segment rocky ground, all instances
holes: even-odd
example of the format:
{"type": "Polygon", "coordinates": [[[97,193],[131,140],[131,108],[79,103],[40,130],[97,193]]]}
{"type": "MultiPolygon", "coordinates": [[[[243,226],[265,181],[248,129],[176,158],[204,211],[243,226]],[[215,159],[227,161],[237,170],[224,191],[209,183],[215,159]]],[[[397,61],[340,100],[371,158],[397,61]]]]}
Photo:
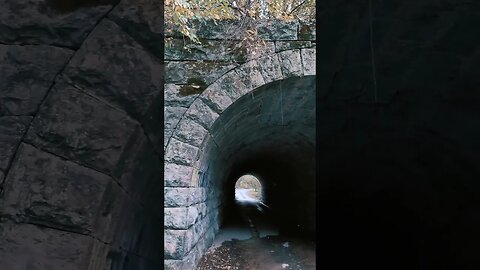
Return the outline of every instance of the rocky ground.
{"type": "Polygon", "coordinates": [[[226,241],[219,247],[208,251],[202,258],[196,270],[218,270],[222,269],[241,270],[268,270],[287,269],[302,270],[315,269],[315,244],[313,240],[309,241],[297,239],[289,239],[279,236],[269,236],[262,238],[253,238],[246,240],[238,240],[226,241]]]}

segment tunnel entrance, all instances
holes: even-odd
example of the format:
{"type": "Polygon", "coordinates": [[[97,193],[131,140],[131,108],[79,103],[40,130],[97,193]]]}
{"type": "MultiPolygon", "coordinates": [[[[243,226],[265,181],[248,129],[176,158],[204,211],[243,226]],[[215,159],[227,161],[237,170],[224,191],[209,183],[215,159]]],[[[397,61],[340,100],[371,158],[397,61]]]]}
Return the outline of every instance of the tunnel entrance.
{"type": "Polygon", "coordinates": [[[247,263],[259,262],[258,269],[273,269],[281,265],[274,266],[276,261],[298,256],[288,253],[302,250],[302,256],[311,256],[303,262],[285,262],[285,264],[302,265],[297,269],[314,269],[315,237],[315,76],[305,76],[276,81],[257,88],[248,95],[243,96],[225,110],[215,122],[210,130],[211,138],[201,159],[201,169],[205,168],[200,181],[211,195],[212,211],[218,211],[219,230],[209,251],[219,251],[232,244],[230,251],[232,257],[243,257],[247,263]]]}
{"type": "MultiPolygon", "coordinates": [[[[257,247],[264,246],[256,255],[269,250],[261,243],[268,234],[290,239],[302,237],[315,240],[315,87],[314,48],[284,51],[249,62],[229,72],[206,88],[192,103],[183,115],[165,146],[166,216],[169,225],[165,231],[166,262],[194,270],[208,249],[233,238],[255,241],[257,247]],[[261,181],[262,201],[238,205],[235,199],[235,187],[239,178],[247,174],[256,176],[261,181]],[[241,230],[242,237],[236,230],[233,237],[226,237],[229,228],[241,230]]],[[[309,249],[313,255],[315,249],[309,249]]],[[[263,269],[273,269],[278,266],[263,269]]]]}

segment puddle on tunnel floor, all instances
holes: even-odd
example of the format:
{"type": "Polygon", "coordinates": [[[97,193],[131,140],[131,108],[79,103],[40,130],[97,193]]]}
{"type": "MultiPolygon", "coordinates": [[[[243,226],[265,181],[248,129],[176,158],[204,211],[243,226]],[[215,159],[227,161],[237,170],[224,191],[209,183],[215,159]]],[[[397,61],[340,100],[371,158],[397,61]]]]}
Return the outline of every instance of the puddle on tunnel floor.
{"type": "Polygon", "coordinates": [[[278,235],[240,240],[235,239],[226,241],[216,246],[212,246],[202,258],[197,267],[197,270],[218,270],[222,269],[237,270],[279,270],[283,269],[302,270],[308,270],[315,269],[315,242],[312,240],[307,240],[298,238],[284,237],[278,235]]]}

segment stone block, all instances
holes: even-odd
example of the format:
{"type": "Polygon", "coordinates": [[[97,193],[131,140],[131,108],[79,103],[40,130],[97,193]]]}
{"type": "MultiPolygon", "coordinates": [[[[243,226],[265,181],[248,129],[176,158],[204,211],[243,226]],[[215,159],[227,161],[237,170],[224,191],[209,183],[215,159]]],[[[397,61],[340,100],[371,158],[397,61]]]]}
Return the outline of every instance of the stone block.
{"type": "Polygon", "coordinates": [[[283,76],[280,61],[277,54],[271,54],[273,55],[268,55],[261,58],[256,61],[259,63],[261,63],[260,67],[260,71],[261,73],[265,83],[269,83],[275,81],[283,79],[283,76]]]}
{"type": "Polygon", "coordinates": [[[189,207],[188,206],[187,215],[187,223],[186,221],[187,227],[188,227],[194,224],[206,216],[206,210],[207,212],[206,204],[204,203],[199,203],[201,204],[196,204],[189,207]]]}
{"type": "Polygon", "coordinates": [[[6,171],[9,165],[15,154],[15,152],[29,125],[33,117],[23,116],[12,116],[8,117],[0,117],[0,170],[6,171]]]}
{"type": "Polygon", "coordinates": [[[5,182],[5,192],[3,213],[17,220],[30,223],[40,224],[45,226],[83,233],[89,233],[95,231],[95,223],[99,214],[103,195],[111,179],[107,176],[44,152],[26,144],[22,144],[17,157],[5,182]]]}
{"type": "Polygon", "coordinates": [[[183,84],[181,85],[189,84],[193,80],[201,82],[205,85],[209,85],[212,83],[224,74],[236,67],[239,64],[227,62],[214,62],[192,61],[174,61],[170,62],[166,63],[165,83],[183,84]]]}
{"type": "Polygon", "coordinates": [[[183,107],[187,108],[191,105],[198,95],[199,94],[189,95],[182,95],[180,92],[181,85],[171,84],[173,83],[168,83],[164,85],[164,105],[170,107],[183,107]]]}
{"type": "Polygon", "coordinates": [[[166,150],[165,159],[166,162],[173,163],[181,165],[193,166],[193,164],[197,155],[198,149],[197,147],[188,144],[180,141],[172,137],[166,150]]]}
{"type": "Polygon", "coordinates": [[[248,86],[244,84],[243,80],[241,80],[238,73],[234,69],[220,78],[213,84],[209,88],[216,90],[224,96],[227,95],[230,99],[230,101],[225,102],[224,106],[218,111],[221,112],[224,110],[233,102],[240,97],[248,86]]]}
{"type": "Polygon", "coordinates": [[[164,211],[164,227],[168,229],[186,229],[188,228],[187,219],[187,207],[176,207],[174,208],[165,208],[164,211]]]}
{"type": "Polygon", "coordinates": [[[102,17],[109,11],[114,1],[104,1],[99,5],[86,5],[85,1],[81,2],[75,1],[62,1],[22,0],[15,1],[1,0],[0,4],[2,8],[0,12],[0,42],[4,43],[27,44],[48,44],[74,48],[78,48],[91,30],[102,17]]]}
{"type": "Polygon", "coordinates": [[[165,231],[164,229],[164,258],[168,260],[169,259],[182,259],[184,254],[184,241],[186,233],[186,230],[170,230],[166,229],[165,231]]]}
{"type": "Polygon", "coordinates": [[[163,11],[163,7],[162,4],[155,0],[121,0],[107,17],[113,20],[126,32],[151,53],[162,60],[163,54],[162,46],[158,45],[164,42],[163,32],[164,24],[160,15],[163,11]]]}
{"type": "Polygon", "coordinates": [[[257,28],[258,34],[262,39],[271,40],[297,40],[297,35],[298,22],[293,21],[291,22],[284,22],[279,20],[275,21],[268,20],[268,21],[261,22],[257,24],[257,28]]]}
{"type": "Polygon", "coordinates": [[[111,104],[127,112],[138,120],[143,116],[156,96],[163,89],[163,65],[130,37],[122,31],[120,27],[108,19],[104,19],[89,36],[67,66],[64,73],[73,84],[77,85],[92,94],[106,100],[111,104]]]}
{"type": "Polygon", "coordinates": [[[313,49],[301,49],[301,54],[303,66],[303,69],[304,75],[316,75],[316,51],[313,47],[313,49]]]}
{"type": "Polygon", "coordinates": [[[180,107],[171,107],[165,106],[164,109],[164,128],[167,129],[175,129],[178,123],[187,109],[188,108],[180,107]]]}
{"type": "Polygon", "coordinates": [[[165,187],[187,187],[191,186],[191,182],[193,170],[193,167],[166,162],[164,168],[164,175],[165,187]]]}
{"type": "Polygon", "coordinates": [[[243,88],[239,88],[238,91],[240,94],[242,96],[251,91],[265,84],[263,77],[260,70],[260,64],[255,59],[246,63],[240,67],[234,70],[238,75],[238,79],[247,87],[243,88]]]}
{"type": "Polygon", "coordinates": [[[27,224],[7,224],[3,223],[0,232],[0,263],[5,270],[45,269],[54,270],[81,270],[88,269],[91,264],[91,258],[96,258],[98,269],[104,269],[105,265],[103,263],[106,257],[105,250],[105,246],[89,236],[46,228],[36,226],[27,224]]]}
{"type": "Polygon", "coordinates": [[[300,54],[300,50],[296,49],[296,50],[283,51],[283,52],[278,53],[279,59],[281,63],[281,66],[284,79],[285,78],[301,76],[303,75],[302,64],[301,56],[300,54]]]}
{"type": "Polygon", "coordinates": [[[202,100],[198,99],[190,105],[190,107],[186,112],[185,117],[187,117],[194,120],[200,124],[205,128],[208,130],[213,124],[218,117],[220,115],[214,111],[205,104],[202,100]]]}
{"type": "Polygon", "coordinates": [[[275,44],[275,52],[278,52],[288,50],[296,49],[309,48],[313,46],[311,41],[276,41],[275,44]]]}
{"type": "Polygon", "coordinates": [[[26,137],[27,141],[41,148],[61,156],[87,165],[108,173],[113,172],[123,152],[125,146],[134,132],[138,128],[138,124],[132,120],[124,113],[111,107],[95,98],[91,97],[64,83],[59,83],[52,90],[40,111],[32,123],[32,126],[26,137]]]}
{"type": "Polygon", "coordinates": [[[197,147],[200,147],[204,139],[208,132],[204,127],[190,119],[184,118],[178,125],[174,133],[174,137],[182,141],[197,147]]]}
{"type": "MultiPolygon", "coordinates": [[[[71,50],[43,45],[33,46],[0,45],[0,74],[3,74],[0,78],[0,116],[9,115],[19,116],[22,115],[28,115],[32,116],[36,113],[41,102],[51,86],[56,75],[63,67],[73,53],[71,50]]],[[[0,37],[5,32],[0,31],[0,37]]],[[[4,12],[0,11],[0,18],[4,12]]],[[[2,25],[0,22],[0,30],[2,25]]]]}
{"type": "Polygon", "coordinates": [[[164,260],[164,269],[167,270],[180,270],[187,269],[183,267],[183,261],[181,260],[164,260]]]}
{"type": "Polygon", "coordinates": [[[161,166],[162,162],[162,158],[158,155],[147,137],[146,137],[142,128],[138,127],[134,134],[126,145],[122,155],[120,158],[115,171],[115,177],[122,186],[134,199],[145,202],[148,190],[154,188],[155,185],[159,186],[163,185],[162,178],[163,178],[161,166]]]}
{"type": "Polygon", "coordinates": [[[175,129],[164,129],[164,150],[166,150],[166,148],[169,142],[171,137],[173,136],[174,130],[175,129]]]}
{"type": "Polygon", "coordinates": [[[228,93],[227,89],[231,90],[233,88],[229,88],[229,86],[224,83],[225,78],[221,77],[219,81],[216,82],[211,85],[200,95],[200,99],[218,114],[221,114],[226,108],[232,104],[232,101],[228,93]]]}
{"type": "Polygon", "coordinates": [[[196,193],[200,188],[171,188],[168,187],[164,188],[164,201],[165,207],[186,207],[191,205],[192,204],[191,199],[192,194],[196,193]]]}

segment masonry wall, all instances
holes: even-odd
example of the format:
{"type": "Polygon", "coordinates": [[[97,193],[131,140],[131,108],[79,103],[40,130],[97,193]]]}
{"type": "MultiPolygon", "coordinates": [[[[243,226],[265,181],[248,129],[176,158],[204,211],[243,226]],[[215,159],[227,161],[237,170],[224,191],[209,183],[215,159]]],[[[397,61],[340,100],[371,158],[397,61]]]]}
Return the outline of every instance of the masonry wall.
{"type": "MultiPolygon", "coordinates": [[[[220,87],[213,90],[227,93],[232,90],[228,83],[251,85],[256,83],[249,73],[239,76],[239,82],[218,79],[228,72],[236,69],[250,60],[283,52],[286,60],[292,56],[300,56],[300,49],[312,50],[315,46],[315,23],[301,24],[297,22],[285,23],[278,22],[258,25],[259,33],[266,41],[265,46],[255,54],[248,54],[244,51],[232,53],[228,51],[228,45],[222,39],[227,28],[231,26],[231,22],[220,22],[216,25],[212,23],[198,26],[201,45],[186,42],[167,26],[165,52],[166,69],[165,88],[165,131],[164,136],[165,162],[165,266],[169,269],[192,269],[212,242],[219,229],[224,201],[223,182],[230,172],[216,160],[225,158],[222,151],[209,134],[211,127],[219,113],[215,103],[203,98],[199,98],[204,89],[215,83],[220,87]],[[193,160],[188,157],[195,154],[198,158],[193,160]],[[177,153],[167,149],[179,149],[177,153]],[[194,85],[201,87],[194,89],[194,85]]],[[[264,63],[253,63],[262,69],[264,63]]],[[[244,85],[245,91],[250,88],[244,85]]]]}
{"type": "Polygon", "coordinates": [[[159,269],[163,266],[162,223],[162,171],[161,122],[161,109],[163,96],[162,27],[160,1],[90,1],[85,5],[72,1],[20,1],[0,1],[0,155],[0,268],[7,270],[22,269],[159,269]]]}

